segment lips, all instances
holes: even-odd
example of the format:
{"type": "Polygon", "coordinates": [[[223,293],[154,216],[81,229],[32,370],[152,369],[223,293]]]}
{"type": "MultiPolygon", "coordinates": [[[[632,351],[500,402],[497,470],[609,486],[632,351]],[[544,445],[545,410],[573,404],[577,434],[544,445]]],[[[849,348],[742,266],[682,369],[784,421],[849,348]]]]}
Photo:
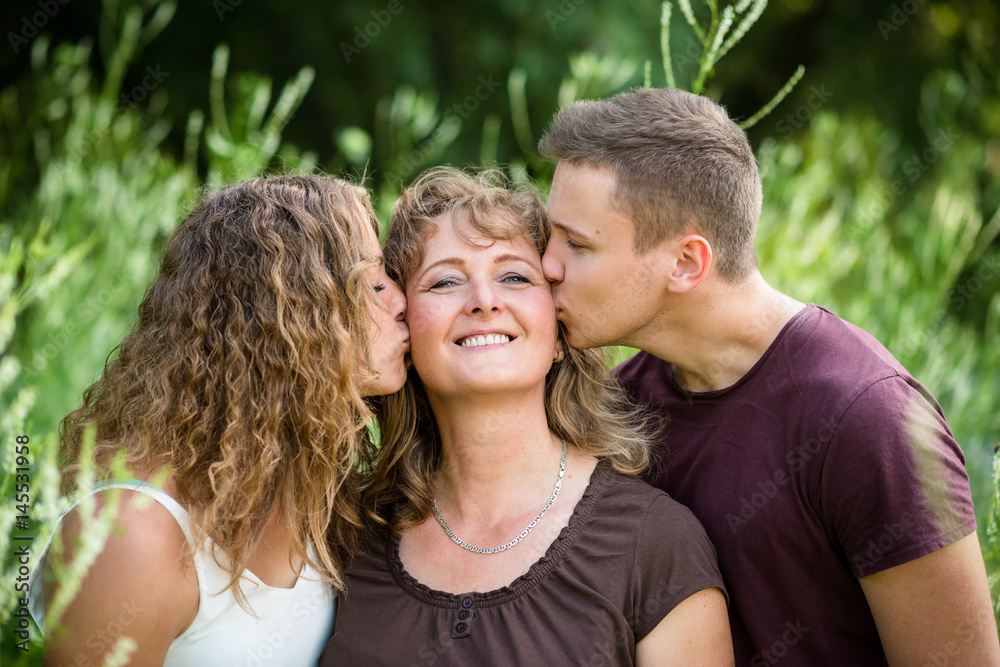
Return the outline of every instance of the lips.
{"type": "Polygon", "coordinates": [[[463,347],[480,347],[507,344],[515,338],[506,334],[500,333],[489,333],[487,334],[481,334],[471,335],[460,339],[455,343],[463,347]]]}

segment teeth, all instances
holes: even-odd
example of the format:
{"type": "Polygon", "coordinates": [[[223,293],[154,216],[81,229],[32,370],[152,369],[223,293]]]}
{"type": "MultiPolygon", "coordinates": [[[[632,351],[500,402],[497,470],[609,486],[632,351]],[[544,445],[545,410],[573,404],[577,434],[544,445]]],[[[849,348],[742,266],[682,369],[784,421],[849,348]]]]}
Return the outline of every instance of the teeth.
{"type": "Polygon", "coordinates": [[[482,346],[488,346],[500,344],[504,344],[510,342],[509,336],[502,334],[488,334],[486,335],[477,335],[468,337],[461,342],[461,345],[465,347],[482,346]]]}

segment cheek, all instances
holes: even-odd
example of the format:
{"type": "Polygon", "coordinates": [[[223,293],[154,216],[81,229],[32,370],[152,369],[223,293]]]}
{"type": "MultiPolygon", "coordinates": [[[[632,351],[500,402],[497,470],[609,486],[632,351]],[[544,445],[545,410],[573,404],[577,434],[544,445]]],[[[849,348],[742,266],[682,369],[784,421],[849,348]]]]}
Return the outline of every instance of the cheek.
{"type": "Polygon", "coordinates": [[[418,300],[411,300],[405,319],[408,327],[411,341],[411,349],[413,354],[418,354],[421,349],[431,341],[439,339],[443,335],[444,327],[440,313],[440,308],[434,308],[429,304],[418,300]]]}
{"type": "Polygon", "coordinates": [[[533,322],[541,331],[544,335],[551,336],[554,341],[558,331],[557,319],[555,315],[555,306],[550,293],[546,290],[544,294],[538,296],[521,315],[527,321],[533,322]]]}
{"type": "MultiPolygon", "coordinates": [[[[368,309],[370,333],[370,343],[374,346],[378,344],[385,336],[387,329],[392,326],[393,320],[387,311],[373,304],[369,304],[368,309]]],[[[373,354],[377,354],[378,350],[373,348],[373,354]]]]}

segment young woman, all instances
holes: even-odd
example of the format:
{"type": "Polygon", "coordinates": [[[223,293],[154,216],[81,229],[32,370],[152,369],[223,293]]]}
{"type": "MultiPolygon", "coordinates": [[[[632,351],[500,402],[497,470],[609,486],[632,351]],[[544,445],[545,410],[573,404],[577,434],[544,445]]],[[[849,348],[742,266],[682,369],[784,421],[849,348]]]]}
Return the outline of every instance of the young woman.
{"type": "Polygon", "coordinates": [[[365,493],[386,527],[366,540],[364,552],[352,562],[334,633],[320,665],[393,664],[559,665],[636,664],[733,664],[724,590],[714,549],[692,513],[634,477],[648,465],[647,443],[636,415],[626,410],[617,388],[606,385],[607,370],[599,353],[569,349],[558,329],[550,289],[542,274],[541,253],[548,237],[544,209],[536,196],[445,168],[422,176],[396,203],[385,258],[407,293],[413,369],[404,392],[384,399],[378,409],[382,438],[378,467],[365,493]]]}
{"type": "MultiPolygon", "coordinates": [[[[115,531],[88,572],[79,592],[54,627],[45,627],[47,664],[96,664],[120,635],[138,642],[129,665],[163,665],[308,664],[315,661],[331,631],[335,594],[342,589],[345,559],[356,545],[361,520],[357,465],[369,457],[367,396],[397,391],[405,380],[404,355],[408,348],[404,295],[384,273],[373,211],[364,189],[324,176],[289,176],[242,181],[209,195],[184,221],[167,245],[161,268],[140,305],[138,321],[96,383],[85,392],[82,406],[63,420],[62,439],[71,462],[79,454],[86,427],[96,426],[96,466],[108,478],[116,455],[122,457],[136,479],[103,482],[99,489],[124,488],[115,531]],[[149,482],[162,468],[168,476],[160,489],[149,482]],[[135,503],[143,495],[156,502],[135,503]]],[[[62,540],[71,556],[82,524],[75,509],[61,523],[62,540]]],[[[32,590],[35,618],[43,628],[44,606],[37,580],[32,590]]],[[[44,601],[51,602],[60,582],[44,581],[44,601]]],[[[70,465],[64,481],[72,481],[77,465],[70,465]]]]}

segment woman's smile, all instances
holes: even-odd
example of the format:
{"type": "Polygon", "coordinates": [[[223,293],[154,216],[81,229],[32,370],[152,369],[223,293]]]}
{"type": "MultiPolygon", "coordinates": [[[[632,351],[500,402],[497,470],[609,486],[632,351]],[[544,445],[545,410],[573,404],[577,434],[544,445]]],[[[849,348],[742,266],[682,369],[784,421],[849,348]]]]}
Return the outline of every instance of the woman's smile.
{"type": "Polygon", "coordinates": [[[465,348],[495,348],[501,346],[505,346],[517,338],[504,333],[481,333],[479,334],[471,334],[460,339],[455,343],[465,348]]]}

